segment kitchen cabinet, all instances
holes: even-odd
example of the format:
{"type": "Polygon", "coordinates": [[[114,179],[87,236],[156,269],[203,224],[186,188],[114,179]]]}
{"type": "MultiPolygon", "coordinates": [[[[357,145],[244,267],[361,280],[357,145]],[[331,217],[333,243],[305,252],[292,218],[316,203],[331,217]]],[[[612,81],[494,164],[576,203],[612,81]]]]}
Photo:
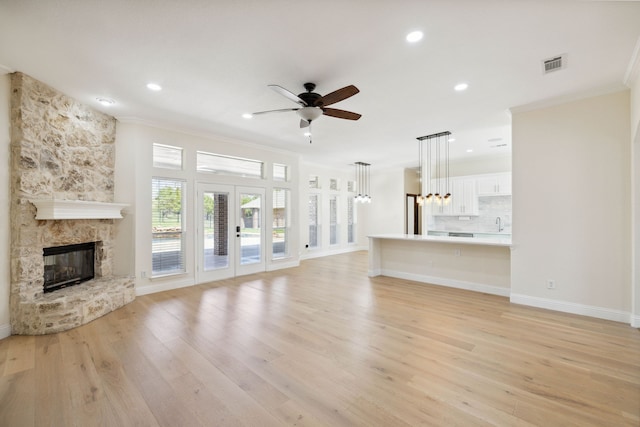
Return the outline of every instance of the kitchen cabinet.
{"type": "MultiPolygon", "coordinates": [[[[429,213],[435,216],[473,216],[479,213],[475,178],[471,177],[454,177],[449,179],[449,190],[452,194],[451,199],[448,203],[439,203],[435,201],[430,204],[429,213]]],[[[438,188],[443,195],[447,193],[445,180],[432,180],[432,187],[434,194],[438,188]]]]}
{"type": "Polygon", "coordinates": [[[499,174],[483,175],[477,177],[477,194],[480,196],[511,195],[512,191],[511,180],[511,173],[501,173],[499,174]]]}
{"type": "Polygon", "coordinates": [[[478,204],[478,198],[476,188],[476,182],[475,178],[463,177],[452,178],[452,194],[451,211],[450,215],[478,215],[479,211],[478,204]]]}

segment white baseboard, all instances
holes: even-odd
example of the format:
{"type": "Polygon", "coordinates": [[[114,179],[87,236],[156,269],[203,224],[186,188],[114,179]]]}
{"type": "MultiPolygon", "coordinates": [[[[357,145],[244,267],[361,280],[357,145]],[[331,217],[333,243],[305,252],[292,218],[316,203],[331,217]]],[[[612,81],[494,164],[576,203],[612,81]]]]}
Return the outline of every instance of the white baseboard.
{"type": "Polygon", "coordinates": [[[470,282],[446,278],[408,273],[405,272],[383,269],[378,272],[379,271],[370,271],[368,275],[381,275],[431,284],[484,293],[495,295],[508,297],[511,289],[493,285],[474,282],[470,282]]]}
{"type": "Polygon", "coordinates": [[[640,328],[640,315],[632,315],[630,325],[635,328],[640,328]]]}
{"type": "Polygon", "coordinates": [[[294,261],[278,262],[274,262],[266,266],[266,271],[274,271],[282,269],[298,267],[300,264],[298,259],[294,261]]]}
{"type": "Polygon", "coordinates": [[[187,282],[168,282],[157,284],[153,284],[144,286],[136,287],[136,296],[140,296],[160,292],[192,286],[195,284],[190,280],[187,282]]]}
{"type": "Polygon", "coordinates": [[[11,325],[9,324],[2,324],[4,325],[0,325],[0,339],[3,339],[8,337],[11,336],[11,325]]]}
{"type": "Polygon", "coordinates": [[[368,250],[368,246],[351,246],[344,248],[333,249],[327,250],[318,250],[314,249],[300,255],[301,260],[323,257],[328,256],[341,254],[360,251],[364,250],[368,250]]]}
{"type": "Polygon", "coordinates": [[[640,327],[640,317],[636,316],[632,320],[631,313],[618,310],[563,301],[554,300],[543,298],[519,294],[511,294],[510,298],[510,302],[514,303],[568,313],[588,316],[608,320],[632,324],[630,326],[640,327]]]}

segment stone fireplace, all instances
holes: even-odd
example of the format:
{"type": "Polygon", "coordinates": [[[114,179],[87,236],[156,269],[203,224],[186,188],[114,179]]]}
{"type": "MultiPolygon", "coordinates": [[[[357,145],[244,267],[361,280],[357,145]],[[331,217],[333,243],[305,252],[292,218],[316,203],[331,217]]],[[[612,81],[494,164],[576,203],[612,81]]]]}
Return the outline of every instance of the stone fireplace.
{"type": "Polygon", "coordinates": [[[58,332],[85,324],[130,302],[136,297],[133,277],[114,277],[112,272],[115,230],[122,206],[114,204],[115,119],[85,106],[38,81],[21,73],[11,75],[11,164],[12,182],[11,205],[11,278],[10,297],[12,333],[32,335],[58,332]],[[46,271],[45,248],[82,244],[95,242],[93,279],[44,293],[46,271]],[[62,200],[73,208],[45,213],[42,201],[52,204],[62,200]],[[116,205],[118,215],[96,213],[95,208],[116,205]]]}

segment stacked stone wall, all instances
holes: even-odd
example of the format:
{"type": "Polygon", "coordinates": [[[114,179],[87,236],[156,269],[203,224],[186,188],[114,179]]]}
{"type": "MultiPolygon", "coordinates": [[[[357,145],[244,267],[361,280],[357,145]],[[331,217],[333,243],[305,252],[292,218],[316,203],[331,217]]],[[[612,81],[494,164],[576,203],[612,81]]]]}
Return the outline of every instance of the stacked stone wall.
{"type": "Polygon", "coordinates": [[[114,220],[35,220],[36,208],[30,201],[36,199],[56,199],[113,202],[114,191],[115,141],[116,119],[92,109],[48,86],[22,73],[13,73],[11,80],[11,158],[12,176],[11,217],[11,321],[13,334],[37,334],[60,331],[93,320],[95,313],[104,314],[134,299],[133,280],[112,279],[113,263],[114,220]],[[43,294],[44,271],[43,248],[85,242],[99,242],[96,255],[96,277],[100,279],[100,285],[91,281],[66,290],[43,294]],[[92,306],[92,310],[85,310],[80,306],[92,306]],[[40,315],[46,310],[46,320],[40,315]],[[109,289],[112,281],[114,289],[109,289]]]}

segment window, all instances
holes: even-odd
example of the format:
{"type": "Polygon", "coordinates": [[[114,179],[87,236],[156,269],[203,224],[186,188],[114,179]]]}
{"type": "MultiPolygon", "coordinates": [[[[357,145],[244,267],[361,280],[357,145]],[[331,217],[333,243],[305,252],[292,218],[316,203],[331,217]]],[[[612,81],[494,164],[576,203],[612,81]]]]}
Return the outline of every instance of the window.
{"type": "Polygon", "coordinates": [[[153,144],[153,167],[167,169],[182,170],[183,166],[182,161],[182,155],[183,151],[182,148],[159,144],[153,144]]]}
{"type": "Polygon", "coordinates": [[[338,191],[339,189],[338,181],[339,180],[331,178],[333,179],[330,179],[330,190],[338,191]]]}
{"type": "Polygon", "coordinates": [[[272,255],[273,259],[284,258],[289,255],[288,246],[288,240],[290,220],[289,215],[289,203],[290,191],[286,189],[276,189],[273,190],[273,203],[272,246],[272,255]]]}
{"type": "Polygon", "coordinates": [[[197,152],[197,172],[203,172],[214,173],[226,175],[231,175],[244,177],[263,178],[263,162],[255,160],[234,157],[202,152],[197,152]]]}
{"type": "Polygon", "coordinates": [[[276,181],[289,181],[288,170],[288,166],[286,165],[278,164],[274,164],[273,167],[273,180],[276,181]]]}
{"type": "Polygon", "coordinates": [[[339,238],[338,215],[338,196],[334,195],[329,198],[329,214],[330,236],[330,245],[335,245],[339,243],[339,238]]]}
{"type": "Polygon", "coordinates": [[[347,188],[348,192],[353,193],[355,193],[356,189],[355,181],[348,181],[347,186],[347,188]]]}
{"type": "Polygon", "coordinates": [[[181,273],[185,272],[185,247],[184,207],[185,181],[160,178],[152,178],[152,277],[181,273]]]}
{"type": "Polygon", "coordinates": [[[309,248],[315,248],[320,246],[320,238],[319,209],[319,194],[311,194],[309,197],[309,209],[308,213],[309,217],[308,219],[309,223],[309,248]]]}
{"type": "Polygon", "coordinates": [[[348,233],[348,238],[347,242],[350,244],[356,243],[355,232],[355,199],[352,197],[347,197],[347,222],[348,228],[347,235],[348,233]]]}
{"type": "Polygon", "coordinates": [[[320,188],[318,176],[311,175],[310,177],[309,175],[309,188],[312,189],[316,189],[320,188]]]}

